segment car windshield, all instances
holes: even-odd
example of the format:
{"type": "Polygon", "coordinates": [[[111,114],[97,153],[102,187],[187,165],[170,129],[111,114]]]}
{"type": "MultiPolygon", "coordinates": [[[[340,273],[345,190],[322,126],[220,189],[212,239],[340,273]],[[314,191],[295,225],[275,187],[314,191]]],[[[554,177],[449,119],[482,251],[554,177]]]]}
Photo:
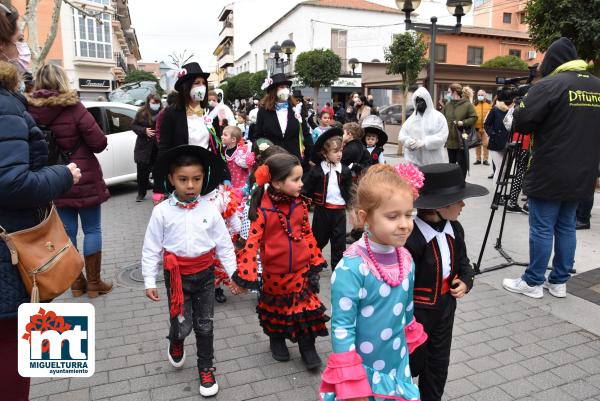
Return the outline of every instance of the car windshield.
{"type": "Polygon", "coordinates": [[[126,85],[113,91],[109,95],[109,100],[113,102],[117,102],[130,104],[135,105],[140,105],[144,103],[147,97],[150,93],[155,92],[155,86],[153,82],[151,85],[142,85],[138,84],[134,85],[126,85]]]}

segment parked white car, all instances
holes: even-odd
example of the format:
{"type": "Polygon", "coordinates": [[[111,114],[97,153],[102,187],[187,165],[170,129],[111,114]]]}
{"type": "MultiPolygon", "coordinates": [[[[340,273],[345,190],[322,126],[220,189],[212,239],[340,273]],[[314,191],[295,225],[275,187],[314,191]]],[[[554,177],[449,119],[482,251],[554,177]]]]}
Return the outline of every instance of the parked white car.
{"type": "Polygon", "coordinates": [[[103,173],[104,179],[107,185],[111,185],[136,180],[137,176],[137,169],[134,160],[134,148],[137,136],[132,130],[132,125],[139,107],[122,103],[110,102],[90,102],[84,101],[83,104],[92,115],[107,137],[108,143],[107,148],[102,152],[96,155],[100,163],[103,173]]]}

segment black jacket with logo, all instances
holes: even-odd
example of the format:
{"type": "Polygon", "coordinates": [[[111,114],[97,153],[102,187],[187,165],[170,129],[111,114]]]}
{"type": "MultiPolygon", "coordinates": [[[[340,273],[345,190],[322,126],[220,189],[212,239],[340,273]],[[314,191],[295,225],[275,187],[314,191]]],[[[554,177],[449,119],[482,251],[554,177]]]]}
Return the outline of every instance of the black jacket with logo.
{"type": "Polygon", "coordinates": [[[514,114],[515,130],[519,132],[532,132],[532,138],[530,167],[525,175],[523,190],[526,195],[550,201],[578,201],[588,198],[593,193],[598,173],[597,169],[600,159],[600,135],[598,128],[600,121],[600,79],[581,69],[579,71],[566,68],[565,64],[577,60],[577,53],[572,43],[567,38],[561,38],[550,46],[541,67],[542,75],[546,77],[533,85],[514,114]],[[559,67],[566,71],[550,74],[559,67]]]}

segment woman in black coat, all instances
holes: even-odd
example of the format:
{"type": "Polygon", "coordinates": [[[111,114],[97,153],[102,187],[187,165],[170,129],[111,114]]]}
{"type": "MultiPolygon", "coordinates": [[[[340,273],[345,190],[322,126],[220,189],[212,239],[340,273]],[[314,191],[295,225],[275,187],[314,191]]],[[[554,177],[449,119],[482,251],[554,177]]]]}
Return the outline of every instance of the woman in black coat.
{"type": "MultiPolygon", "coordinates": [[[[179,74],[179,78],[175,85],[178,95],[176,104],[165,109],[160,127],[160,139],[157,159],[171,148],[181,145],[195,145],[203,147],[222,157],[222,148],[218,121],[209,117],[207,95],[207,80],[210,73],[204,73],[198,63],[192,62],[183,66],[179,74]]],[[[153,199],[155,203],[163,199],[165,195],[165,177],[154,171],[154,192],[153,199]]],[[[227,164],[223,163],[223,167],[225,170],[227,164]]]]}
{"type": "Polygon", "coordinates": [[[509,133],[504,125],[503,120],[507,113],[509,108],[512,103],[512,99],[506,99],[503,94],[499,94],[498,99],[486,118],[484,124],[485,131],[489,137],[488,146],[495,167],[493,179],[494,184],[495,184],[499,176],[505,150],[509,137],[509,133]]]}
{"type": "Polygon", "coordinates": [[[255,130],[255,138],[267,138],[274,144],[280,146],[301,160],[305,169],[307,168],[313,144],[311,134],[305,118],[302,117],[295,98],[290,96],[291,81],[286,79],[285,75],[280,73],[272,76],[270,84],[266,89],[266,95],[261,101],[261,106],[258,112],[255,130]]]}
{"type": "Polygon", "coordinates": [[[158,114],[162,108],[161,98],[157,94],[153,93],[147,96],[145,104],[138,112],[131,129],[136,133],[137,137],[134,150],[134,160],[137,166],[137,176],[138,194],[136,198],[136,202],[143,202],[147,190],[150,186],[149,181],[149,176],[157,156],[158,146],[156,136],[156,123],[158,114]]]}

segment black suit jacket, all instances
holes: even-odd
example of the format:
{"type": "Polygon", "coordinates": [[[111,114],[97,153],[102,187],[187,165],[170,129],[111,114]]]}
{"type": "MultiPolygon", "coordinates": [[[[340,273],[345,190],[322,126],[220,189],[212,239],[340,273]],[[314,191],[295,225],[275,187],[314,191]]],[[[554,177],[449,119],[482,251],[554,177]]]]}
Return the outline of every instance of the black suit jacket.
{"type": "Polygon", "coordinates": [[[262,138],[268,139],[274,144],[282,147],[300,159],[304,162],[308,162],[313,146],[312,138],[305,119],[300,123],[296,117],[291,104],[288,109],[288,117],[285,132],[282,132],[276,112],[260,108],[257,115],[254,134],[255,139],[262,138]],[[304,157],[301,157],[299,135],[302,135],[305,148],[304,153],[304,157]]]}
{"type": "MultiPolygon", "coordinates": [[[[330,177],[330,173],[325,174],[320,163],[311,168],[308,174],[303,177],[304,186],[302,190],[302,193],[313,201],[315,205],[323,205],[326,203],[327,195],[327,190],[330,177]]],[[[342,164],[342,169],[341,174],[336,174],[341,194],[347,206],[351,204],[351,200],[352,175],[350,170],[347,166],[342,164]]]]}
{"type": "MultiPolygon", "coordinates": [[[[428,243],[416,223],[404,247],[411,253],[415,266],[415,275],[413,295],[415,307],[425,309],[437,309],[441,293],[443,270],[440,258],[440,250],[436,238],[428,243]]],[[[451,251],[451,267],[450,278],[456,276],[467,285],[467,292],[472,289],[474,278],[474,272],[467,255],[466,245],[464,239],[464,231],[462,225],[457,221],[450,221],[456,238],[446,235],[451,251]]]]}
{"type": "MultiPolygon", "coordinates": [[[[189,144],[189,136],[187,120],[187,114],[185,109],[171,106],[165,109],[163,119],[160,126],[160,139],[157,159],[161,157],[164,153],[174,147],[189,144]]],[[[164,181],[167,177],[160,177],[153,173],[154,185],[154,193],[164,193],[164,181]]],[[[212,123],[219,138],[222,130],[219,124],[218,119],[214,119],[212,123]]],[[[209,144],[209,150],[218,155],[221,155],[220,144],[217,149],[209,144]]],[[[226,176],[229,177],[229,172],[226,176]]]]}
{"type": "Polygon", "coordinates": [[[342,155],[341,163],[349,167],[352,163],[351,171],[357,175],[361,174],[364,169],[368,168],[371,164],[371,155],[363,144],[359,139],[353,139],[344,145],[342,155]]]}

